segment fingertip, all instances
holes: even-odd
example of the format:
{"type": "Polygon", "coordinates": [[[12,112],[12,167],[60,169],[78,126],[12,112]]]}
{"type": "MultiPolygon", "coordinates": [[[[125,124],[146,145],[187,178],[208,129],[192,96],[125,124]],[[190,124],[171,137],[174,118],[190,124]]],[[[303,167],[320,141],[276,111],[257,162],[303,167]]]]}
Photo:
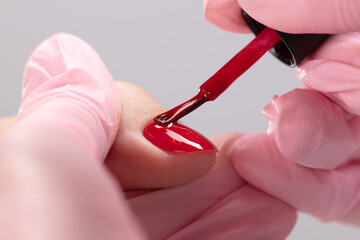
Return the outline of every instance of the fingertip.
{"type": "Polygon", "coordinates": [[[286,0],[274,0],[270,1],[264,0],[253,1],[245,0],[237,0],[238,4],[253,18],[264,25],[283,32],[290,33],[326,33],[328,34],[335,33],[351,32],[359,30],[359,14],[358,14],[360,7],[359,1],[355,0],[351,1],[334,1],[330,0],[326,1],[308,1],[286,0]]]}
{"type": "Polygon", "coordinates": [[[42,42],[32,53],[25,67],[23,86],[23,97],[18,115],[19,122],[26,121],[35,128],[46,136],[45,127],[53,130],[58,138],[67,138],[70,142],[74,142],[74,135],[80,141],[85,142],[88,147],[88,151],[93,151],[99,159],[104,158],[116,134],[120,118],[119,105],[119,97],[112,77],[96,51],[88,44],[79,38],[69,34],[61,33],[52,36],[42,42]]]}
{"type": "Polygon", "coordinates": [[[360,72],[360,60],[357,51],[353,51],[360,48],[360,32],[353,32],[351,33],[334,35],[330,37],[311,55],[298,66],[298,76],[305,85],[307,87],[322,92],[337,104],[343,108],[349,113],[356,115],[360,115],[360,104],[357,100],[360,93],[360,85],[358,79],[360,72]]]}
{"type": "Polygon", "coordinates": [[[250,31],[245,22],[243,18],[242,19],[241,9],[236,0],[204,0],[204,15],[207,21],[224,30],[232,32],[241,33],[246,33],[250,32],[250,31]]]}
{"type": "MultiPolygon", "coordinates": [[[[239,175],[245,179],[251,185],[263,191],[284,201],[300,211],[312,214],[325,221],[331,221],[342,217],[351,210],[356,203],[357,195],[357,191],[352,183],[357,181],[360,175],[358,173],[360,165],[355,161],[341,166],[330,171],[320,170],[308,167],[301,166],[284,157],[278,148],[276,142],[266,134],[258,134],[254,135],[249,135],[242,138],[234,144],[234,150],[231,155],[234,166],[239,175]],[[347,188],[339,187],[340,186],[348,186],[347,188]]],[[[321,160],[327,160],[326,158],[321,160]]]]}
{"type": "Polygon", "coordinates": [[[269,119],[269,137],[275,141],[278,148],[283,156],[292,161],[303,166],[321,169],[334,169],[348,159],[358,147],[357,140],[349,127],[345,118],[343,110],[326,97],[320,93],[315,91],[302,89],[296,89],[277,98],[270,103],[266,110],[267,116],[269,119]]]}
{"type": "MultiPolygon", "coordinates": [[[[114,144],[105,161],[106,165],[126,190],[141,189],[152,189],[177,186],[184,184],[200,177],[210,170],[214,164],[216,159],[216,149],[199,150],[187,152],[182,150],[180,151],[168,151],[158,147],[144,137],[143,130],[147,123],[155,116],[165,111],[165,108],[159,103],[148,93],[142,89],[132,84],[124,82],[117,83],[119,89],[122,103],[122,113],[119,130],[114,144]]],[[[174,139],[167,138],[166,141],[174,141],[173,144],[177,144],[174,139]]]]}

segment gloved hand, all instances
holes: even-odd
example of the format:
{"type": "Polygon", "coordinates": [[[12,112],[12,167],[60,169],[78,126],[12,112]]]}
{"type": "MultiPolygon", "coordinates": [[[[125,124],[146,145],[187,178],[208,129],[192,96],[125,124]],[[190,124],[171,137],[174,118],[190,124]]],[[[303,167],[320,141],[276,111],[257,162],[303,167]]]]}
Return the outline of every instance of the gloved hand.
{"type": "Polygon", "coordinates": [[[215,163],[216,151],[181,154],[169,154],[158,149],[142,136],[142,127],[154,116],[165,110],[157,101],[144,91],[128,83],[119,83],[115,85],[110,74],[95,51],[83,41],[70,35],[60,34],[47,39],[34,51],[25,69],[23,91],[23,98],[17,121],[2,133],[0,140],[0,239],[147,239],[206,239],[284,239],[296,221],[295,211],[286,204],[248,185],[235,171],[228,157],[229,137],[222,136],[214,140],[218,145],[220,151],[216,165],[206,174],[215,163]],[[180,187],[173,187],[187,182],[191,182],[180,187]],[[109,170],[116,176],[111,177],[109,170]],[[120,108],[119,91],[122,107],[120,108]],[[105,158],[106,167],[102,163],[105,158]]]}
{"type": "Polygon", "coordinates": [[[2,133],[0,140],[0,239],[119,239],[119,235],[127,239],[142,239],[144,234],[119,193],[116,185],[101,164],[113,142],[119,126],[120,117],[118,92],[110,74],[95,51],[81,40],[68,35],[58,35],[45,41],[35,50],[26,66],[23,87],[23,97],[17,121],[2,133]]]}
{"type": "Polygon", "coordinates": [[[268,134],[249,135],[233,141],[232,147],[228,153],[238,173],[250,184],[288,203],[298,210],[312,214],[325,221],[340,220],[360,226],[360,76],[360,33],[354,31],[360,31],[360,1],[283,1],[279,0],[267,1],[227,0],[205,0],[205,15],[209,21],[226,30],[240,32],[248,31],[240,13],[241,7],[252,17],[265,25],[285,32],[298,33],[330,33],[334,34],[314,53],[302,62],[296,69],[299,77],[306,89],[296,89],[280,97],[275,96],[262,112],[269,118],[268,134]],[[295,17],[297,21],[289,21],[295,17]]]}

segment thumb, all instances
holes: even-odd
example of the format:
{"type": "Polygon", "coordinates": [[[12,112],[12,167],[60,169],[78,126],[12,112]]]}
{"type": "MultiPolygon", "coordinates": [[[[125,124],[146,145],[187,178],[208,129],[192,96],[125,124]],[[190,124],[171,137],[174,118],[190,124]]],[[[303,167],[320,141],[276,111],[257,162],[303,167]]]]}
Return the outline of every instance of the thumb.
{"type": "Polygon", "coordinates": [[[103,159],[111,145],[116,134],[119,123],[119,99],[117,89],[111,75],[98,55],[90,46],[80,39],[66,34],[58,34],[44,41],[32,54],[25,68],[23,87],[23,97],[18,116],[18,122],[14,125],[20,129],[22,133],[26,132],[35,136],[56,136],[64,141],[81,142],[86,145],[86,149],[92,152],[97,159],[103,159]]]}
{"type": "Polygon", "coordinates": [[[143,239],[143,232],[119,193],[118,186],[97,161],[103,160],[115,137],[119,122],[119,101],[117,90],[110,74],[95,51],[83,41],[71,35],[59,34],[44,41],[33,53],[26,65],[23,88],[23,97],[17,121],[0,137],[0,169],[4,187],[1,191],[0,222],[4,230],[0,234],[0,239],[93,239],[101,236],[107,239],[115,239],[121,236],[127,239],[143,239]],[[20,225],[21,231],[16,230],[20,225]]]}
{"type": "Polygon", "coordinates": [[[303,1],[295,0],[263,0],[257,1],[241,0],[237,0],[238,4],[252,17],[265,25],[278,30],[291,33],[336,33],[358,31],[360,30],[360,1],[356,0],[350,0],[346,1],[340,0],[307,0],[303,1]]]}
{"type": "Polygon", "coordinates": [[[204,8],[204,15],[206,19],[211,23],[218,27],[231,32],[236,32],[241,33],[250,31],[241,15],[241,9],[238,3],[234,0],[203,0],[204,8]]]}

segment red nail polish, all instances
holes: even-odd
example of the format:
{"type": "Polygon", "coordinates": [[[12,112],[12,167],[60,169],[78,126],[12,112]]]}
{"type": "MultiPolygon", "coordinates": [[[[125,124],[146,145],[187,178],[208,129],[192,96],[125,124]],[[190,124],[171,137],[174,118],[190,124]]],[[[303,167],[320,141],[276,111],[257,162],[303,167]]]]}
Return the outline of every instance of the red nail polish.
{"type": "Polygon", "coordinates": [[[166,125],[154,121],[150,121],[145,127],[143,131],[144,137],[156,146],[161,149],[168,152],[177,153],[184,153],[206,151],[217,151],[216,147],[207,139],[202,135],[196,131],[192,129],[180,124],[176,122],[166,125]]]}

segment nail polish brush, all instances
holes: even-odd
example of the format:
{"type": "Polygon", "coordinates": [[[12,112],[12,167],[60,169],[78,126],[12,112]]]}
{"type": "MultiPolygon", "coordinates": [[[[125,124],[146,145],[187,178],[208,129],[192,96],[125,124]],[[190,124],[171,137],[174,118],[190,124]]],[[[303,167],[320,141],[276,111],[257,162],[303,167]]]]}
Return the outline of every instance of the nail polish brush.
{"type": "Polygon", "coordinates": [[[280,32],[267,27],[258,22],[249,16],[246,12],[242,11],[243,18],[250,28],[258,37],[253,40],[211,77],[200,86],[198,94],[189,100],[181,104],[170,110],[155,117],[153,121],[166,125],[175,122],[196,109],[206,102],[214,100],[223,92],[241,75],[260,59],[268,50],[280,60],[289,66],[294,67],[315,50],[329,35],[323,34],[292,34],[280,32]]]}
{"type": "Polygon", "coordinates": [[[215,100],[221,94],[241,75],[246,71],[269,50],[276,57],[284,63],[292,67],[294,67],[315,50],[328,36],[324,34],[289,34],[274,30],[263,25],[252,18],[242,10],[243,17],[250,29],[258,36],[253,40],[211,77],[200,86],[198,94],[189,100],[164,113],[157,116],[143,128],[143,133],[144,137],[156,146],[165,151],[172,153],[197,152],[216,151],[216,147],[202,135],[194,130],[178,123],[178,120],[196,109],[206,102],[215,100]]]}

